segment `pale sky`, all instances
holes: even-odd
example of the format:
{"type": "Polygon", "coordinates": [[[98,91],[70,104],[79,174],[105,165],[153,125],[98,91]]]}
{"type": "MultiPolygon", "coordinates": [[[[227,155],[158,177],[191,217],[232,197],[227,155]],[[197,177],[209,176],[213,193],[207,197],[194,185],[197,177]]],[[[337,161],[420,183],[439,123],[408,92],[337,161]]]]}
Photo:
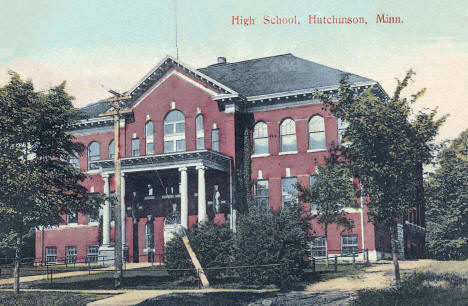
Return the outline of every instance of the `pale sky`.
{"type": "MultiPolygon", "coordinates": [[[[408,95],[423,87],[427,88],[426,94],[417,105],[417,109],[438,107],[440,113],[450,115],[437,140],[453,138],[468,127],[468,7],[467,0],[436,1],[416,0],[292,0],[288,1],[270,0],[257,1],[177,0],[179,59],[195,68],[215,63],[218,56],[225,56],[229,62],[287,53],[377,80],[391,96],[395,86],[395,78],[402,78],[408,69],[413,68],[417,74],[408,95]],[[322,16],[364,16],[368,25],[307,25],[308,14],[322,16]],[[301,25],[263,25],[263,15],[288,17],[296,15],[301,25]],[[248,27],[231,25],[232,15],[256,17],[256,24],[248,27]],[[403,24],[376,24],[376,14],[387,14],[401,17],[403,24]]],[[[8,81],[8,70],[17,71],[23,78],[32,79],[38,89],[48,88],[66,80],[69,92],[76,97],[75,105],[80,107],[108,96],[101,84],[120,91],[128,90],[167,54],[176,56],[174,0],[146,1],[91,0],[69,1],[0,0],[0,86],[8,81]]]]}

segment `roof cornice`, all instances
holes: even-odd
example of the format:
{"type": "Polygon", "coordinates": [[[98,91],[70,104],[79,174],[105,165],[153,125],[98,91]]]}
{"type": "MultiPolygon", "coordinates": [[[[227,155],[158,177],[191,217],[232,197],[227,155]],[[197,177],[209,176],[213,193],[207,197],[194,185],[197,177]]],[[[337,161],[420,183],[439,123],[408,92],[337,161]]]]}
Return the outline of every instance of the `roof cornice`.
{"type": "Polygon", "coordinates": [[[221,95],[227,94],[232,95],[238,95],[237,92],[206,75],[184,63],[180,61],[175,59],[169,55],[168,55],[160,62],[148,73],[141,79],[137,83],[133,88],[128,91],[131,97],[129,105],[135,101],[147,90],[166,73],[173,67],[177,67],[177,68],[193,77],[198,80],[210,86],[219,91],[221,95]]]}

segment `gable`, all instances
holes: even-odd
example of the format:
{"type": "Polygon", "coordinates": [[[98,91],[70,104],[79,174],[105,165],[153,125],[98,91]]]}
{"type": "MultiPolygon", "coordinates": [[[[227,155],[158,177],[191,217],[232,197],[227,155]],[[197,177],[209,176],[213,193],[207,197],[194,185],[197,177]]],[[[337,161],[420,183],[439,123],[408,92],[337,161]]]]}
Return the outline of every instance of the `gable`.
{"type": "Polygon", "coordinates": [[[197,89],[211,96],[219,94],[218,90],[199,81],[194,79],[182,71],[174,67],[168,71],[158,80],[151,85],[151,86],[129,105],[130,108],[135,108],[146,99],[159,89],[165,87],[165,83],[171,83],[170,86],[174,86],[174,85],[183,87],[186,85],[197,89]]]}

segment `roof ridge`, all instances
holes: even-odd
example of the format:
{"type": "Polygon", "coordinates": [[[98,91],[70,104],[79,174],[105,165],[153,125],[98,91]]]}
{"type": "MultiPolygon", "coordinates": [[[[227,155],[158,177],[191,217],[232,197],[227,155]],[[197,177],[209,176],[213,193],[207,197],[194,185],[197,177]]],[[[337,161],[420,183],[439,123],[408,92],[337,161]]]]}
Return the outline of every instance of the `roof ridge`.
{"type": "Polygon", "coordinates": [[[210,67],[220,65],[218,66],[224,65],[222,66],[227,66],[229,65],[242,63],[256,61],[265,59],[270,58],[278,57],[283,56],[290,55],[294,57],[297,57],[291,53],[283,53],[285,54],[280,54],[276,55],[268,56],[252,59],[244,60],[235,62],[219,63],[212,64],[205,67],[199,68],[196,69],[198,70],[205,69],[210,67]]]}

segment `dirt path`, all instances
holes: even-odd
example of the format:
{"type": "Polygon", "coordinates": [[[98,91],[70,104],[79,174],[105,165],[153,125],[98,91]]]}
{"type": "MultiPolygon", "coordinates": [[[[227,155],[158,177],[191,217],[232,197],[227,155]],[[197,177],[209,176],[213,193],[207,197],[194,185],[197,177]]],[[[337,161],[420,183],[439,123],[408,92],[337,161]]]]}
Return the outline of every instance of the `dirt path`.
{"type": "MultiPolygon", "coordinates": [[[[371,288],[378,289],[385,288],[393,285],[394,279],[393,265],[392,262],[386,262],[381,264],[375,264],[356,275],[340,278],[333,279],[317,283],[307,286],[305,292],[310,293],[337,292],[354,292],[358,290],[371,288]]],[[[457,273],[468,274],[468,261],[460,262],[440,262],[433,260],[419,260],[417,261],[400,261],[400,269],[402,274],[415,271],[432,271],[438,273],[457,273]]]]}

